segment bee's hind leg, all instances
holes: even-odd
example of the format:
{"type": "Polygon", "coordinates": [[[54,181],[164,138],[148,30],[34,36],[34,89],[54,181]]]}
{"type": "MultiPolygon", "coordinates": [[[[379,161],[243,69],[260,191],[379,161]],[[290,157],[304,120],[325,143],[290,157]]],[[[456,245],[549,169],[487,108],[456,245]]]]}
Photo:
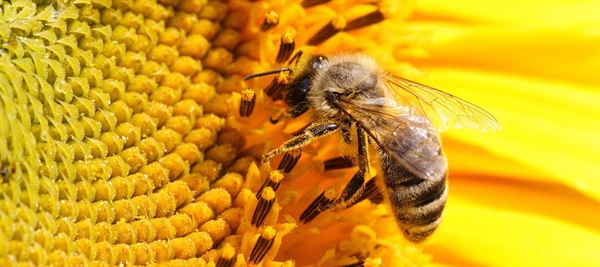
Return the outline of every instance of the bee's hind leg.
{"type": "Polygon", "coordinates": [[[374,182],[365,184],[365,177],[369,169],[370,161],[368,151],[368,138],[363,128],[357,127],[358,159],[358,164],[359,170],[352,178],[338,198],[334,200],[331,199],[331,195],[326,193],[327,190],[314,200],[308,208],[304,211],[300,217],[300,221],[307,223],[326,210],[344,208],[351,206],[359,201],[373,196],[379,193],[379,191],[374,182]],[[365,191],[369,196],[364,195],[365,191]]]}

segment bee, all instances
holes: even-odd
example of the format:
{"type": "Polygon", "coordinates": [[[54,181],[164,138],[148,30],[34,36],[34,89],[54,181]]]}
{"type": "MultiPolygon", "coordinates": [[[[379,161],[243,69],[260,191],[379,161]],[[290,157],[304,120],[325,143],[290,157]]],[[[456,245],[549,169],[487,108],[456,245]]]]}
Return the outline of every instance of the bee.
{"type": "Polygon", "coordinates": [[[500,126],[494,116],[477,106],[457,97],[428,86],[393,75],[387,72],[371,57],[358,53],[348,53],[327,57],[315,54],[300,57],[294,67],[250,75],[245,80],[286,70],[290,73],[290,81],[280,94],[289,107],[282,115],[272,121],[295,118],[312,109],[312,122],[299,133],[262,157],[263,163],[268,164],[271,158],[279,154],[295,151],[319,139],[340,131],[344,142],[356,149],[350,160],[358,170],[337,198],[332,200],[322,197],[317,198],[300,216],[300,220],[306,223],[325,210],[348,207],[364,199],[382,197],[389,204],[400,229],[409,241],[421,242],[433,233],[440,223],[448,192],[447,182],[448,164],[443,152],[439,132],[452,128],[474,128],[484,130],[498,130],[500,126]],[[371,164],[371,157],[376,157],[380,172],[372,179],[365,183],[371,164]]]}

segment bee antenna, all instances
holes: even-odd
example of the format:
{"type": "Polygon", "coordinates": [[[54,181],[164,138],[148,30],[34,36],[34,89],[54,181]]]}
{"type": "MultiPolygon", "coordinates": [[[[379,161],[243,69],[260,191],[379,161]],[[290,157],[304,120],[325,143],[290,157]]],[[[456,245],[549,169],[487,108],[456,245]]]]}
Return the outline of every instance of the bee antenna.
{"type": "Polygon", "coordinates": [[[244,80],[245,81],[258,77],[274,74],[276,74],[283,71],[287,71],[291,73],[292,73],[292,69],[288,67],[284,68],[282,68],[268,71],[252,74],[245,77],[244,80]]]}

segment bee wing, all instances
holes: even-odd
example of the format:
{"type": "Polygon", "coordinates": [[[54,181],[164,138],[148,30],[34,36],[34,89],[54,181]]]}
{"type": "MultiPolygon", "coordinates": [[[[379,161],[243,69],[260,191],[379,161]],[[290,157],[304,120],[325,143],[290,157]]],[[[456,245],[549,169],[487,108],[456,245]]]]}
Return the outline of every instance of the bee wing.
{"type": "Polygon", "coordinates": [[[391,75],[386,75],[385,79],[386,97],[394,100],[400,106],[411,107],[423,116],[427,117],[436,127],[440,131],[444,131],[450,128],[462,128],[479,129],[483,131],[492,131],[501,129],[500,125],[494,116],[481,108],[465,100],[431,87],[409,80],[391,75]]]}
{"type": "Polygon", "coordinates": [[[421,115],[415,113],[407,107],[398,106],[395,102],[385,98],[376,98],[359,101],[340,101],[339,105],[347,115],[351,116],[353,120],[359,122],[359,127],[363,128],[368,134],[386,154],[408,171],[420,178],[435,181],[442,179],[447,169],[447,163],[445,158],[442,154],[440,140],[436,129],[432,127],[428,119],[421,115]]]}

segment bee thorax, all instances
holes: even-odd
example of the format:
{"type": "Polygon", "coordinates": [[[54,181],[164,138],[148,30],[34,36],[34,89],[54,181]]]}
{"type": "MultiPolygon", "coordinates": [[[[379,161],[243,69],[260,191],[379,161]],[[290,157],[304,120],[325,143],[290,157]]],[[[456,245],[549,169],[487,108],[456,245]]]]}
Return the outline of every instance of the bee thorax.
{"type": "Polygon", "coordinates": [[[374,88],[377,83],[377,76],[367,69],[362,65],[355,62],[342,62],[332,66],[327,69],[327,75],[333,83],[330,88],[332,87],[338,89],[338,88],[343,90],[342,95],[350,95],[374,88]]]}

